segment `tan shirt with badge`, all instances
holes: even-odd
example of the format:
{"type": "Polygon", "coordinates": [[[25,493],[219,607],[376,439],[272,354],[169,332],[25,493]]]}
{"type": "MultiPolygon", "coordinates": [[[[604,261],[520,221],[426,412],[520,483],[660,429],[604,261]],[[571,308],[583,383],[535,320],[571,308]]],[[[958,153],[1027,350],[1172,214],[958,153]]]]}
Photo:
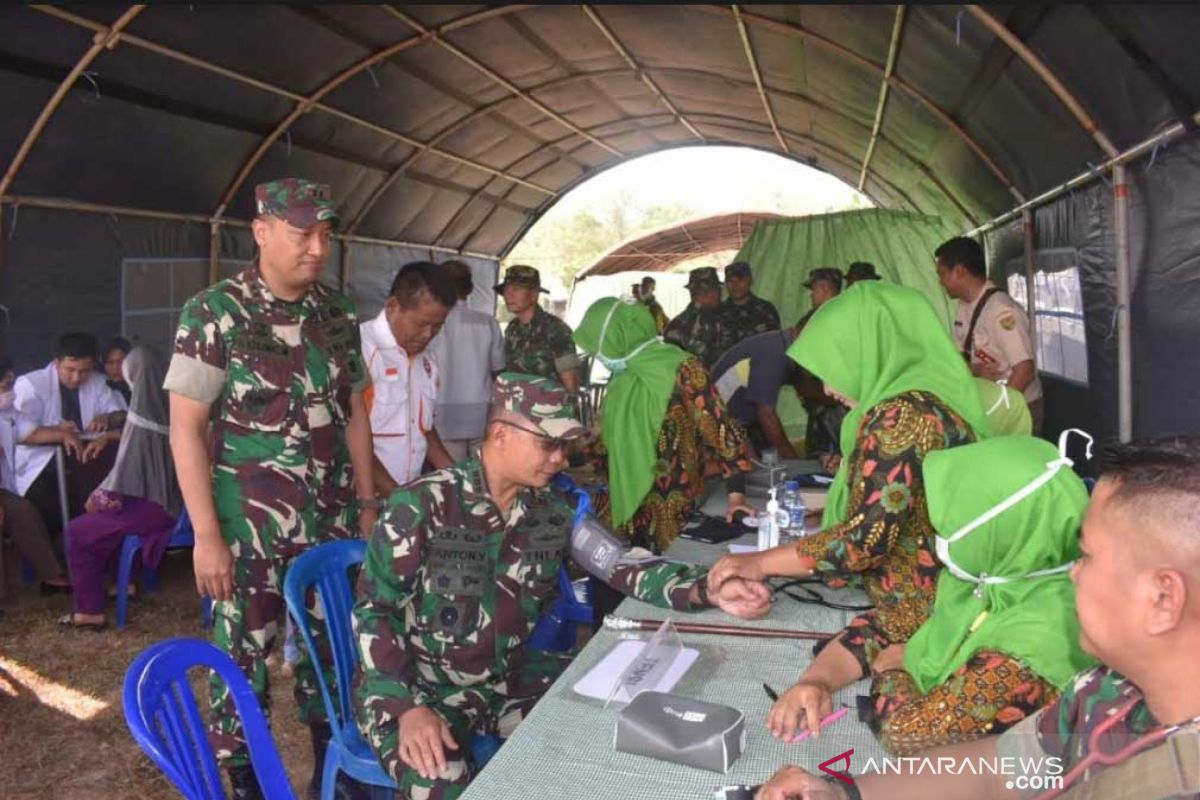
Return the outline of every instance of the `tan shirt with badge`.
{"type": "MultiPolygon", "coordinates": [[[[986,365],[998,370],[1000,379],[1010,380],[1014,365],[1035,358],[1027,314],[1021,306],[1006,292],[1000,291],[990,297],[980,315],[975,329],[971,359],[971,365],[986,365]]],[[[960,350],[964,345],[976,306],[988,290],[996,287],[988,280],[975,300],[969,303],[958,301],[953,331],[956,344],[960,350]]],[[[1035,377],[1022,393],[1029,403],[1042,397],[1042,386],[1035,370],[1035,377]]]]}

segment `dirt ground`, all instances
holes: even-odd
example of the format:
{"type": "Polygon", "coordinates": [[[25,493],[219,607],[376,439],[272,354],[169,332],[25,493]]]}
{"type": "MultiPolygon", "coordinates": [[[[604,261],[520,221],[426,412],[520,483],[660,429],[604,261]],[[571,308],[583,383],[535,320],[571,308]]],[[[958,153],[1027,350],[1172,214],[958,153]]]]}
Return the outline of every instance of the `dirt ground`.
{"type": "MultiPolygon", "coordinates": [[[[112,627],[116,608],[109,606],[109,629],[102,633],[59,629],[55,619],[69,610],[68,596],[43,597],[23,586],[0,618],[0,796],[10,800],[94,800],[98,798],[176,799],[180,796],[137,747],[126,728],[121,705],[122,684],[128,664],[145,647],[164,638],[184,636],[208,639],[208,631],[201,629],[199,605],[191,575],[190,553],[169,554],[161,568],[161,591],[130,603],[129,624],[123,632],[112,627]]],[[[308,731],[296,720],[291,678],[272,666],[273,732],[298,797],[304,797],[312,766],[308,731]]]]}

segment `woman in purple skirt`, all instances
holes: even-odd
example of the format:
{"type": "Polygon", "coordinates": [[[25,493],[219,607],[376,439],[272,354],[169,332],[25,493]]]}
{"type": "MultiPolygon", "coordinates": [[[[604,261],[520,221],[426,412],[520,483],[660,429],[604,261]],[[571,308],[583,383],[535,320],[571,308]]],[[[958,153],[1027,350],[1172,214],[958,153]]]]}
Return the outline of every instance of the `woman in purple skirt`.
{"type": "Polygon", "coordinates": [[[126,534],[135,533],[140,537],[142,565],[156,567],[164,552],[182,507],[182,502],[169,444],[168,401],[162,386],[165,373],[165,360],[156,350],[138,345],[125,358],[122,369],[133,394],[113,469],[86,502],[86,513],[70,521],[65,538],[74,598],[74,612],[59,619],[60,625],[101,631],[105,626],[105,579],[114,566],[126,534]]]}

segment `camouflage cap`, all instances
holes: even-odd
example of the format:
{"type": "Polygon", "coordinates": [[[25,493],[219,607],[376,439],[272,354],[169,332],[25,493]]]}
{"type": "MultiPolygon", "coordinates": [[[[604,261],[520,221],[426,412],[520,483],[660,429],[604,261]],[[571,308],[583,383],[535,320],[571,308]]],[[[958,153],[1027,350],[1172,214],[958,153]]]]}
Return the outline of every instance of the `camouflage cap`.
{"type": "Polygon", "coordinates": [[[864,280],[881,280],[881,276],[877,274],[875,266],[868,262],[854,262],[849,265],[846,274],[846,280],[849,282],[864,280]]]}
{"type": "Polygon", "coordinates": [[[540,273],[535,267],[524,265],[513,265],[506,270],[503,281],[494,287],[497,293],[503,292],[505,285],[511,283],[515,285],[538,289],[541,293],[549,293],[549,290],[542,288],[540,282],[540,273]]]}
{"type": "Polygon", "coordinates": [[[586,429],[574,416],[568,393],[564,386],[553,380],[534,375],[512,372],[504,372],[497,376],[493,385],[491,400],[492,405],[523,417],[536,425],[548,437],[559,439],[574,439],[586,433],[586,429]]]}
{"type": "Polygon", "coordinates": [[[328,220],[337,225],[339,215],[332,201],[329,186],[299,178],[286,178],[259,184],[255,187],[256,214],[275,216],[298,228],[307,229],[319,222],[328,220]]]}
{"type": "Polygon", "coordinates": [[[690,270],[688,281],[686,285],[688,289],[692,290],[699,289],[721,288],[722,284],[718,276],[716,267],[702,267],[690,270]]]}
{"type": "Polygon", "coordinates": [[[742,277],[747,278],[752,277],[752,271],[751,266],[748,262],[742,261],[736,261],[725,267],[725,276],[728,281],[728,277],[742,277]]]}
{"type": "Polygon", "coordinates": [[[802,285],[806,288],[811,288],[814,283],[818,281],[824,281],[832,284],[836,291],[840,291],[843,283],[843,275],[838,269],[832,268],[818,268],[811,271],[808,280],[802,285]]]}

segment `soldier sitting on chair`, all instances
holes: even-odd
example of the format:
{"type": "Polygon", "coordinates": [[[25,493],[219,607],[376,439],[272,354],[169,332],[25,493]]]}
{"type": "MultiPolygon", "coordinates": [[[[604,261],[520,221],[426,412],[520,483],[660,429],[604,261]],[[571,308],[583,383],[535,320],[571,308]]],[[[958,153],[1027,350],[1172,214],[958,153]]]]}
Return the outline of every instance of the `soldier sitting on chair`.
{"type": "Polygon", "coordinates": [[[569,661],[569,656],[532,649],[526,645],[538,619],[556,597],[558,570],[568,552],[593,564],[611,587],[646,602],[682,611],[716,606],[739,617],[758,617],[770,610],[769,590],[761,583],[739,581],[710,598],[705,590],[706,568],[661,561],[638,565],[616,561],[616,547],[606,569],[596,567],[598,549],[589,551],[585,536],[573,535],[573,511],[566,497],[545,487],[565,465],[565,444],[585,431],[572,416],[565,388],[549,379],[504,372],[496,381],[487,431],[478,457],[424,477],[393,494],[370,541],[353,614],[362,663],[354,690],[360,729],[404,798],[454,798],[463,792],[473,776],[468,744],[473,731],[507,735],[533,707],[569,661]]]}

